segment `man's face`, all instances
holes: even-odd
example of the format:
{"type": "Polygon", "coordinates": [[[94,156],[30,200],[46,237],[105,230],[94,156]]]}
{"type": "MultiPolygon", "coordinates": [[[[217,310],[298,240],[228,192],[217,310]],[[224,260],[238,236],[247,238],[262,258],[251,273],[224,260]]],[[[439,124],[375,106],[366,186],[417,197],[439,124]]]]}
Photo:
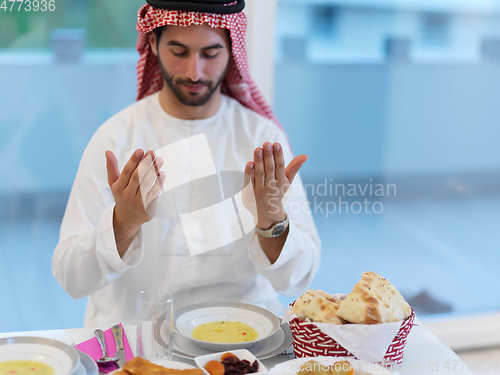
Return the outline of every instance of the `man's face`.
{"type": "Polygon", "coordinates": [[[154,34],[150,37],[150,43],[158,59],[162,75],[168,86],[182,104],[190,106],[201,106],[207,103],[219,87],[225,75],[228,66],[230,55],[230,47],[228,33],[223,29],[213,29],[206,24],[201,25],[192,25],[187,27],[177,26],[167,26],[162,32],[157,49],[154,34]]]}

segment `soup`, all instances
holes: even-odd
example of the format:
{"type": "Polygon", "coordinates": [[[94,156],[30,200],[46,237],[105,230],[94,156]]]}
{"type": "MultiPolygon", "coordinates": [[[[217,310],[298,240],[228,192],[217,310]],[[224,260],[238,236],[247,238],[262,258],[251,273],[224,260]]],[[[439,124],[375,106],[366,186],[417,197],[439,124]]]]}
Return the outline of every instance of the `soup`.
{"type": "Polygon", "coordinates": [[[0,362],[0,375],[55,375],[55,369],[47,364],[41,362],[29,360],[13,360],[11,361],[0,362]]]}
{"type": "Polygon", "coordinates": [[[195,327],[192,332],[192,337],[199,340],[218,343],[237,343],[253,341],[259,336],[256,330],[240,321],[217,321],[215,322],[204,323],[195,327]]]}

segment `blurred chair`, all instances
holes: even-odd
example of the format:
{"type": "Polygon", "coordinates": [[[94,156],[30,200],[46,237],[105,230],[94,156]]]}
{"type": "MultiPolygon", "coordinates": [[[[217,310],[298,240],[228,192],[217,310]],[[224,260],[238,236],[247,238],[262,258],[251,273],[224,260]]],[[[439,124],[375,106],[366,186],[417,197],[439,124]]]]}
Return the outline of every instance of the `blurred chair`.
{"type": "Polygon", "coordinates": [[[86,31],[83,29],[54,29],[51,33],[51,43],[56,63],[75,63],[80,61],[83,55],[85,47],[86,31]]]}
{"type": "Polygon", "coordinates": [[[486,37],[482,39],[480,47],[480,52],[483,59],[491,61],[500,61],[500,36],[489,36],[491,37],[486,37]]]}
{"type": "Polygon", "coordinates": [[[392,61],[410,61],[410,56],[411,42],[409,38],[401,37],[396,37],[390,36],[385,39],[383,46],[385,55],[387,60],[392,61]]]}
{"type": "Polygon", "coordinates": [[[288,60],[298,61],[302,61],[306,60],[307,50],[307,42],[306,38],[302,37],[285,37],[282,42],[282,46],[283,54],[284,58],[288,60]]]}

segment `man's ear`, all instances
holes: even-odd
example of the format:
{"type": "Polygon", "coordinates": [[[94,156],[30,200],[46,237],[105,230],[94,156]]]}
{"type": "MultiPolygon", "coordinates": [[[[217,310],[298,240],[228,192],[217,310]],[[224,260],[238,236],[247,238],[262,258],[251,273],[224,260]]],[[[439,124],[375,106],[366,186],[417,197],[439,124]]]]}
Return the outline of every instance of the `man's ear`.
{"type": "Polygon", "coordinates": [[[156,36],[154,32],[150,32],[148,36],[148,39],[151,49],[155,56],[158,56],[156,36]]]}

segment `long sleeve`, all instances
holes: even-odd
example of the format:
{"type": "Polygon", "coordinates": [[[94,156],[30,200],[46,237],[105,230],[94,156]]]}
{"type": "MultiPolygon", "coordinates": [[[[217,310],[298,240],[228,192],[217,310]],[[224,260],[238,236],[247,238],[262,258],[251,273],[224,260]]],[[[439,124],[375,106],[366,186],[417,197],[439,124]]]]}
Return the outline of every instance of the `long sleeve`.
{"type": "MultiPolygon", "coordinates": [[[[250,242],[248,247],[250,258],[259,273],[268,279],[276,291],[284,295],[290,296],[301,293],[308,288],[320,266],[321,244],[313,219],[312,214],[305,190],[299,172],[282,200],[289,219],[289,231],[281,253],[275,263],[271,264],[261,247],[256,233],[250,242]]],[[[292,160],[293,156],[287,139],[282,131],[278,131],[276,138],[283,148],[286,166],[292,160]]],[[[308,167],[306,162],[303,167],[308,167]]]]}
{"type": "MultiPolygon", "coordinates": [[[[137,148],[157,151],[191,137],[203,135],[206,139],[216,170],[242,173],[255,147],[266,141],[280,142],[283,146],[286,164],[290,162],[292,155],[286,136],[275,124],[232,99],[225,98],[217,115],[207,119],[185,120],[172,117],[161,108],[157,94],[153,94],[118,113],[99,128],[89,143],[83,155],[69,199],[61,227],[59,242],[54,252],[52,265],[54,277],[73,299],[88,296],[85,326],[104,326],[120,321],[132,324],[135,320],[136,295],[142,290],[163,289],[173,293],[177,306],[182,307],[194,301],[202,302],[219,298],[256,304],[279,311],[278,292],[289,295],[299,293],[309,285],[319,266],[320,256],[320,243],[300,177],[296,176],[284,205],[290,220],[290,229],[283,251],[272,266],[263,252],[257,239],[250,234],[207,255],[189,256],[188,244],[180,216],[206,206],[198,204],[202,198],[197,189],[205,188],[203,179],[190,186],[181,185],[163,191],[156,218],[143,225],[122,259],[117,251],[113,229],[114,198],[108,185],[105,153],[108,149],[116,155],[120,171],[137,148]],[[297,205],[304,209],[297,210],[297,205]]],[[[190,158],[178,156],[168,158],[191,183],[191,166],[186,161],[190,158]]]]}
{"type": "Polygon", "coordinates": [[[291,195],[285,206],[289,221],[289,232],[281,253],[275,263],[271,264],[261,247],[256,233],[250,242],[249,247],[250,257],[258,272],[270,280],[275,290],[281,294],[290,296],[301,293],[309,286],[319,268],[321,243],[312,218],[310,208],[299,176],[297,175],[290,189],[295,188],[297,195],[291,195]]]}
{"type": "Polygon", "coordinates": [[[105,159],[105,151],[109,149],[115,151],[111,142],[106,145],[101,131],[98,131],[91,140],[84,153],[73,185],[61,227],[59,242],[54,252],[52,262],[52,268],[54,276],[63,288],[74,298],[82,298],[102,288],[117,279],[130,268],[140,263],[143,254],[142,235],[141,230],[136,236],[123,258],[119,256],[116,246],[113,229],[113,220],[114,200],[107,182],[105,159]]]}

